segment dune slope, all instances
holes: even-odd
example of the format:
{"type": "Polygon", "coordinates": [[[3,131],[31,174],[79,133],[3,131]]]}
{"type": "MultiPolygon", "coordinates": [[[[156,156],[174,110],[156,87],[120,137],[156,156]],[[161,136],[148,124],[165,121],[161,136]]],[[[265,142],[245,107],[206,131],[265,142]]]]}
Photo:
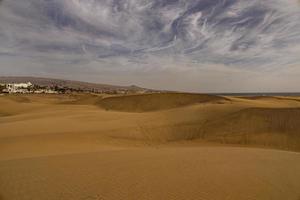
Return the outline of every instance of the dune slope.
{"type": "Polygon", "coordinates": [[[161,200],[204,199],[211,200],[215,199],[246,200],[250,199],[263,200],[269,199],[276,200],[288,199],[293,200],[298,200],[300,196],[300,170],[300,156],[296,153],[283,152],[271,150],[264,150],[240,148],[206,147],[196,148],[149,148],[66,155],[4,161],[0,162],[0,194],[3,200],[51,200],[55,199],[74,200],[117,200],[121,199],[140,200],[161,200]]]}
{"type": "Polygon", "coordinates": [[[207,122],[203,125],[202,130],[199,134],[195,136],[224,143],[252,145],[271,146],[269,147],[295,150],[300,151],[300,128],[299,124],[300,116],[300,108],[248,108],[223,116],[216,120],[207,122]]]}
{"type": "Polygon", "coordinates": [[[218,101],[225,100],[225,98],[211,95],[196,94],[174,93],[156,93],[158,94],[153,94],[135,95],[127,96],[111,97],[105,98],[99,101],[97,104],[107,110],[125,111],[130,112],[142,112],[162,110],[181,107],[198,103],[210,102],[214,102],[218,101]]]}

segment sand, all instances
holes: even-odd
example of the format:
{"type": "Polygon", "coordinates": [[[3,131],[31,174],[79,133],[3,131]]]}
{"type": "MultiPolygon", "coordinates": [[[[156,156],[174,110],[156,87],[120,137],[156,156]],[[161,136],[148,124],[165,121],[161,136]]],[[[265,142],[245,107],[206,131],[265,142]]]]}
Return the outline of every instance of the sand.
{"type": "Polygon", "coordinates": [[[7,200],[51,200],[101,199],[105,200],[122,199],[137,200],[150,199],[231,199],[235,200],[252,199],[261,200],[272,199],[283,199],[300,200],[300,167],[299,114],[300,100],[295,97],[253,98],[194,96],[190,99],[182,94],[162,99],[160,106],[153,96],[150,99],[155,109],[149,109],[144,95],[141,101],[134,99],[139,102],[139,109],[134,109],[129,101],[121,107],[115,104],[125,97],[114,97],[112,105],[109,110],[101,106],[104,98],[106,106],[112,97],[80,94],[82,95],[32,95],[0,96],[0,200],[7,200]],[[175,98],[180,98],[180,104],[175,98]]]}

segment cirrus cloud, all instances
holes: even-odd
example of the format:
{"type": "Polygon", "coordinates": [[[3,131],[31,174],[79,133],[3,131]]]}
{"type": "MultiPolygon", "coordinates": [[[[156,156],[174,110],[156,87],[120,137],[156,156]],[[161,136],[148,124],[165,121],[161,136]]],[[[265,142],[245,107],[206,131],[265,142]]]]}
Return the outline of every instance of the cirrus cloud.
{"type": "Polygon", "coordinates": [[[46,76],[57,76],[102,82],[107,81],[111,83],[126,84],[136,83],[152,87],[160,87],[152,81],[155,76],[159,77],[159,84],[165,88],[199,91],[223,91],[230,87],[235,91],[248,91],[260,87],[256,84],[257,74],[263,74],[269,81],[260,81],[264,89],[277,90],[282,89],[274,83],[279,72],[284,71],[286,75],[291,68],[295,70],[300,63],[300,8],[298,0],[141,0],[9,0],[2,0],[0,7],[0,60],[1,64],[0,73],[5,74],[34,74],[46,76]],[[233,85],[245,79],[250,76],[253,81],[239,87],[233,85]],[[183,73],[187,76],[180,79],[174,78],[176,73],[183,73]],[[213,86],[211,79],[218,79],[213,86]],[[151,73],[152,80],[147,79],[151,73]]]}

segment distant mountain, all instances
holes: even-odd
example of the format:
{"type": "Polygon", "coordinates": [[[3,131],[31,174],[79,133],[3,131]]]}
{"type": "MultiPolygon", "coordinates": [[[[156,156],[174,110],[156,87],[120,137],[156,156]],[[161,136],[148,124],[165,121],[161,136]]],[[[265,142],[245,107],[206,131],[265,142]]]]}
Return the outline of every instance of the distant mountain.
{"type": "Polygon", "coordinates": [[[0,83],[17,83],[30,82],[35,85],[46,86],[52,87],[55,86],[70,88],[84,91],[105,92],[123,91],[136,92],[158,92],[155,90],[153,90],[139,87],[134,85],[128,86],[120,86],[104,84],[93,83],[77,81],[69,80],[55,79],[51,78],[31,77],[12,77],[8,76],[10,77],[0,77],[0,83]]]}

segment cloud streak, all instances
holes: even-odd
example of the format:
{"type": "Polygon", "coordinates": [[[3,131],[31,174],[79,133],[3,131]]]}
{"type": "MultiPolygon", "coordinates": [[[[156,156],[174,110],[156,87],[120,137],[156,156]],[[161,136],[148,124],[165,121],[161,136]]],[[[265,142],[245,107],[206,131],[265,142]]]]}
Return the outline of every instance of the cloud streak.
{"type": "MultiPolygon", "coordinates": [[[[92,72],[93,80],[97,81],[96,75],[105,72],[110,78],[124,76],[131,80],[122,82],[130,84],[133,75],[138,73],[139,77],[133,78],[137,83],[152,86],[151,81],[143,81],[149,72],[171,79],[174,73],[186,71],[186,80],[181,80],[184,90],[188,89],[188,79],[193,77],[195,82],[201,82],[214,76],[205,69],[215,70],[222,66],[221,74],[231,74],[222,78],[226,80],[229,76],[233,80],[241,80],[237,76],[241,77],[258,73],[264,73],[268,76],[293,66],[300,66],[300,8],[298,0],[145,0],[21,0],[1,0],[0,5],[0,64],[7,67],[0,68],[0,73],[9,74],[18,71],[22,74],[27,73],[37,73],[46,76],[70,73],[87,80],[91,75],[88,71],[92,72]],[[25,66],[38,66],[34,72],[23,66],[19,66],[22,60],[26,61],[25,66]],[[193,73],[198,74],[201,81],[196,78],[193,73]],[[166,70],[171,73],[161,73],[166,70]],[[240,73],[233,73],[236,69],[240,73]]],[[[161,84],[172,89],[182,88],[177,86],[172,88],[175,82],[161,81],[161,84]]],[[[209,90],[216,87],[207,86],[198,88],[193,85],[191,90],[209,90]]],[[[257,86],[249,84],[243,88],[248,90],[257,86]]],[[[223,90],[226,85],[214,90],[223,90]]]]}

